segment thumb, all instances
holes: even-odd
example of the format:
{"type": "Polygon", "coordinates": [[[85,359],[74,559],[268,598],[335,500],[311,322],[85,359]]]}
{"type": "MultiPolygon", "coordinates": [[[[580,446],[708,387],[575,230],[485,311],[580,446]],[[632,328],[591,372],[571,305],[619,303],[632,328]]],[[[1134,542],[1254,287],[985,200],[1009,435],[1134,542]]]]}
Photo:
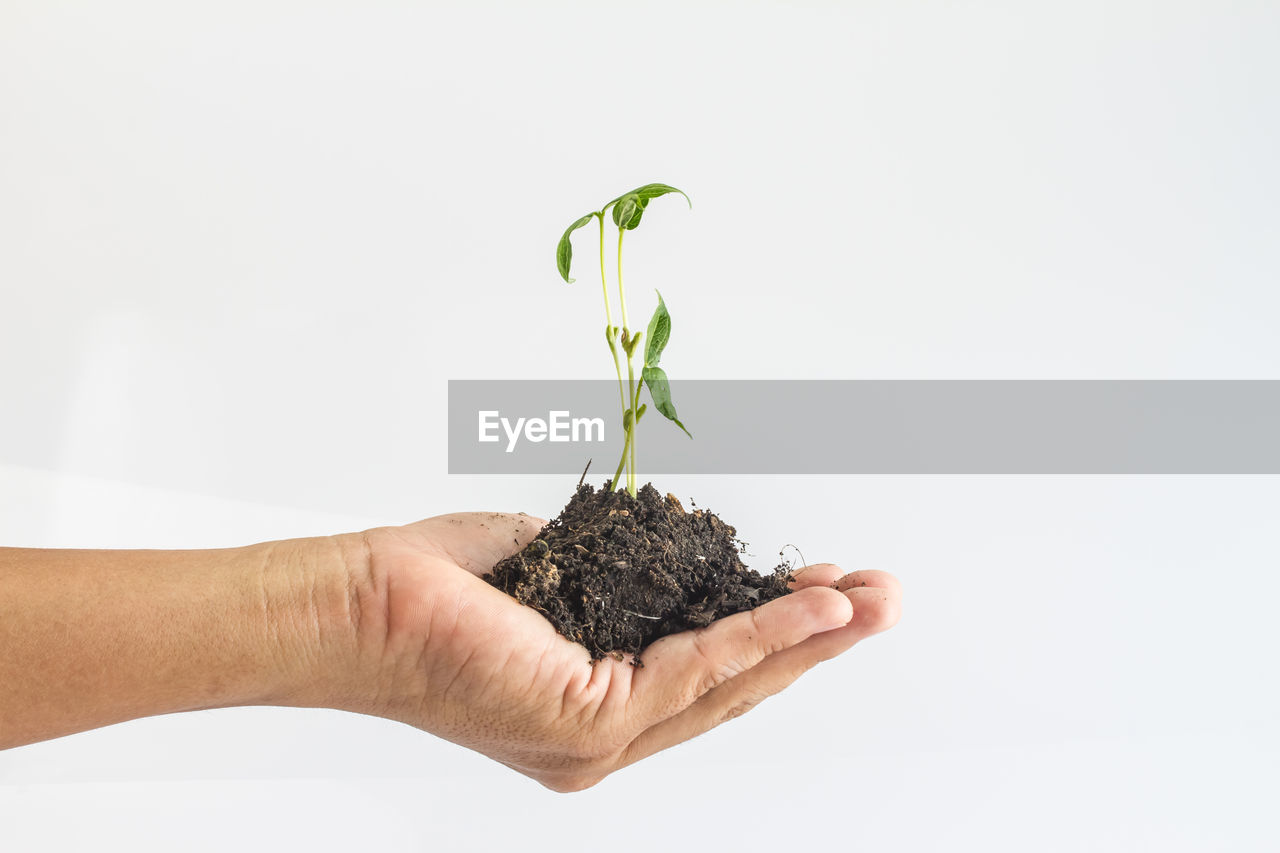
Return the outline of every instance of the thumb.
{"type": "Polygon", "coordinates": [[[543,519],[520,513],[467,512],[437,516],[405,526],[404,530],[420,537],[455,561],[459,566],[476,575],[485,575],[501,560],[521,550],[533,540],[547,523],[543,519]]]}
{"type": "Polygon", "coordinates": [[[729,679],[756,666],[769,655],[800,643],[812,635],[845,626],[853,616],[852,605],[845,595],[828,587],[811,587],[794,592],[752,610],[719,620],[704,628],[667,636],[656,641],[643,652],[643,668],[634,674],[631,694],[640,728],[647,728],[682,711],[708,691],[729,679]]]}

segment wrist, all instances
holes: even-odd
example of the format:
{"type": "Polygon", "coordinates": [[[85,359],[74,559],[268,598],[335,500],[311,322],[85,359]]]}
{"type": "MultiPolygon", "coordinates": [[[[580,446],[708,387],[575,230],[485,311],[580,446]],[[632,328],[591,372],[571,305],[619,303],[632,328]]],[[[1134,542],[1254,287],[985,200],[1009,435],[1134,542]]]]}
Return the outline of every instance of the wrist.
{"type": "Polygon", "coordinates": [[[263,613],[273,646],[267,654],[278,662],[272,688],[263,704],[364,710],[372,703],[376,687],[374,675],[385,635],[385,590],[375,581],[365,534],[358,533],[264,543],[257,558],[265,595],[263,613]]]}
{"type": "Polygon", "coordinates": [[[378,600],[361,535],[270,542],[241,548],[185,551],[0,550],[0,749],[151,715],[229,706],[269,704],[368,708],[377,690],[373,674],[380,658],[378,600]]]}

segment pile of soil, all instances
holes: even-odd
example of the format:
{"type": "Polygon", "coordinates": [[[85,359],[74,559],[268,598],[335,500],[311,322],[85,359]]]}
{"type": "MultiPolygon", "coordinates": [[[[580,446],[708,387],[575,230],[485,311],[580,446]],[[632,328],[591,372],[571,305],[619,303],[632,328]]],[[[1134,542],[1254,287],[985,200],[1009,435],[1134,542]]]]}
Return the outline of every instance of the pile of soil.
{"type": "Polygon", "coordinates": [[[485,580],[545,615],[562,635],[586,647],[595,661],[609,654],[637,653],[660,636],[710,624],[715,619],[750,609],[788,593],[789,565],[785,563],[766,576],[747,568],[740,559],[741,543],[734,528],[704,509],[687,512],[671,493],[663,497],[648,483],[633,498],[626,492],[582,484],[560,514],[526,548],[497,564],[485,580]]]}

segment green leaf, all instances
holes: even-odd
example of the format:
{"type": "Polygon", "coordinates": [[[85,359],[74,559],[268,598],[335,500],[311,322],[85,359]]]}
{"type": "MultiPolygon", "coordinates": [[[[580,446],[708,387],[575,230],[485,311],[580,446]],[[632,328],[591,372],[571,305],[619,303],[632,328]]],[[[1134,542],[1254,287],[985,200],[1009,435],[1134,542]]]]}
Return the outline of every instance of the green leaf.
{"type": "Polygon", "coordinates": [[[658,367],[646,366],[642,372],[642,380],[648,387],[655,406],[659,412],[678,426],[691,438],[691,434],[678,418],[670,395],[669,382],[664,370],[658,367]]]}
{"type": "Polygon", "coordinates": [[[570,239],[572,232],[582,227],[592,220],[598,214],[590,213],[577,220],[568,227],[560,239],[556,251],[558,272],[567,283],[573,283],[574,279],[569,278],[570,267],[572,256],[572,247],[570,239]]]}
{"type": "Polygon", "coordinates": [[[677,188],[661,183],[650,183],[624,194],[605,205],[606,210],[611,205],[621,201],[625,196],[633,195],[637,197],[646,205],[649,200],[671,193],[677,193],[685,197],[691,208],[691,201],[685,193],[677,188]]]}
{"type": "Polygon", "coordinates": [[[613,220],[616,226],[632,231],[638,226],[649,201],[655,198],[671,193],[677,193],[685,197],[691,208],[691,200],[684,192],[674,187],[660,183],[651,183],[638,188],[607,203],[602,210],[606,210],[613,205],[613,220]]]}
{"type": "Polygon", "coordinates": [[[660,293],[658,292],[659,303],[648,325],[647,332],[648,340],[644,363],[656,367],[659,363],[661,355],[669,340],[671,324],[670,316],[660,293]]]}
{"type": "Polygon", "coordinates": [[[630,230],[637,225],[647,201],[641,201],[639,197],[634,194],[628,194],[617,200],[613,207],[612,218],[616,226],[630,230]]]}
{"type": "Polygon", "coordinates": [[[630,431],[633,427],[634,423],[638,423],[645,413],[647,409],[647,404],[641,404],[636,411],[635,416],[633,421],[631,408],[624,410],[624,420],[623,418],[624,430],[630,431]]]}

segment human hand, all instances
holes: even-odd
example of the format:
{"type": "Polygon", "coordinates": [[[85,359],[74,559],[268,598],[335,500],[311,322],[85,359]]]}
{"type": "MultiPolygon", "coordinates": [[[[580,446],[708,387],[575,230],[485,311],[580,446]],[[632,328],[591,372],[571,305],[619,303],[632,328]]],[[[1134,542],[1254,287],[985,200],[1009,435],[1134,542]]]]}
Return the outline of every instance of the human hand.
{"type": "Polygon", "coordinates": [[[615,770],[702,733],[741,714],[788,685],[814,665],[895,624],[900,610],[900,585],[889,573],[870,571],[843,574],[831,564],[810,565],[796,574],[795,593],[700,629],[663,637],[642,652],[643,668],[609,658],[591,664],[586,649],[560,636],[544,617],[481,580],[494,564],[532,541],[545,522],[524,515],[465,513],[437,517],[401,527],[378,528],[361,535],[360,547],[346,546],[354,556],[352,614],[359,639],[359,678],[348,683],[337,706],[399,720],[483,753],[559,792],[587,789],[615,770]]]}

